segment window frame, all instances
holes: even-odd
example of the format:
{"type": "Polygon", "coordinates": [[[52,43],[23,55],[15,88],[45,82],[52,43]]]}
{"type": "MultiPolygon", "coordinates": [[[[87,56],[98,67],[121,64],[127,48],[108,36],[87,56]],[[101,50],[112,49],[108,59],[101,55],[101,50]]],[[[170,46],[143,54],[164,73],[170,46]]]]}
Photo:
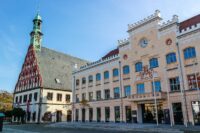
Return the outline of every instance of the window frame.
{"type": "Polygon", "coordinates": [[[142,71],[143,63],[142,62],[138,62],[136,63],[135,64],[135,72],[141,72],[142,71]]]}
{"type": "Polygon", "coordinates": [[[152,58],[149,60],[149,62],[150,68],[154,68],[159,67],[158,58],[154,58],[156,57],[152,58]]]}
{"type": "Polygon", "coordinates": [[[124,67],[123,65],[123,74],[125,75],[130,73],[130,69],[129,65],[125,65],[124,67]]]}

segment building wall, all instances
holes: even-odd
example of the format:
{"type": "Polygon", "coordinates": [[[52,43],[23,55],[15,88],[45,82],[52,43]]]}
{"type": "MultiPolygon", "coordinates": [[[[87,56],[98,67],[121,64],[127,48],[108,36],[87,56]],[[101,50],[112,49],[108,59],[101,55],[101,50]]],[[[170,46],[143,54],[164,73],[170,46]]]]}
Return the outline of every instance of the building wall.
{"type": "MultiPolygon", "coordinates": [[[[101,107],[101,121],[105,121],[105,114],[104,107],[110,107],[110,121],[115,121],[114,113],[115,115],[114,106],[123,106],[123,110],[120,110],[120,121],[126,121],[125,106],[131,106],[131,111],[137,111],[137,123],[143,123],[142,116],[142,104],[154,104],[154,94],[152,82],[155,81],[160,81],[161,85],[161,91],[156,99],[157,103],[161,103],[163,110],[171,110],[172,123],[175,123],[174,112],[172,105],[179,102],[182,104],[182,111],[184,120],[184,124],[190,123],[194,124],[194,117],[191,103],[194,101],[198,101],[198,90],[192,89],[189,88],[188,79],[187,75],[193,74],[199,72],[199,53],[200,49],[198,44],[200,43],[199,30],[192,29],[195,27],[190,28],[189,34],[187,30],[182,32],[179,31],[178,20],[177,16],[173,16],[172,20],[168,21],[167,24],[160,25],[160,16],[156,16],[151,19],[148,18],[142,22],[138,22],[134,28],[128,31],[130,37],[126,40],[119,43],[119,59],[114,59],[106,63],[97,63],[91,67],[90,64],[83,69],[81,69],[74,73],[75,79],[80,79],[80,85],[75,87],[74,96],[73,100],[76,101],[76,95],[78,95],[80,100],[83,93],[86,93],[86,99],[88,100],[88,92],[93,92],[94,101],[88,101],[89,107],[88,106],[84,106],[79,102],[75,103],[74,110],[74,121],[75,119],[75,109],[79,109],[79,121],[82,121],[82,109],[86,108],[86,122],[89,118],[88,108],[93,108],[93,121],[97,121],[96,114],[96,108],[101,107]],[[179,91],[171,91],[169,80],[170,79],[175,77],[179,77],[180,87],[179,91]],[[97,81],[93,80],[93,87],[88,87],[88,76],[92,74],[95,78],[96,73],[101,73],[100,85],[97,86],[97,81]],[[184,50],[189,47],[194,47],[196,52],[196,57],[187,59],[184,58],[184,50]],[[166,55],[173,52],[176,54],[176,62],[168,64],[166,60],[166,55]],[[112,82],[113,78],[112,73],[112,68],[118,68],[121,72],[116,82],[112,82]],[[149,61],[153,58],[158,58],[158,67],[149,70],[150,65],[149,61]],[[115,87],[120,87],[121,95],[120,93],[121,98],[117,99],[112,99],[114,94],[113,89],[115,87]],[[131,85],[131,95],[127,97],[124,97],[124,86],[128,85],[131,85]],[[145,90],[144,94],[138,94],[137,89],[137,85],[144,82],[145,90]],[[135,64],[138,62],[142,62],[143,66],[143,70],[139,72],[136,72],[135,64]],[[109,88],[111,97],[109,100],[105,100],[104,95],[104,90],[109,88]],[[96,99],[96,90],[102,90],[102,100],[98,101],[96,99]],[[140,41],[144,38],[148,39],[148,44],[145,48],[140,46],[140,41]],[[103,78],[103,72],[108,70],[110,74],[109,80],[105,81],[103,78]],[[130,74],[123,74],[123,66],[129,65],[130,70],[130,74]],[[154,72],[154,78],[150,77],[149,73],[146,73],[145,66],[147,66],[147,72],[154,72]],[[86,76],[86,84],[81,86],[81,79],[86,76]],[[196,60],[197,65],[194,65],[194,60],[196,60]],[[142,79],[142,74],[147,77],[143,78],[142,79]],[[167,43],[170,38],[171,43],[167,43]],[[169,90],[169,100],[167,96],[169,90]]],[[[105,62],[110,59],[105,59],[100,62],[105,62]]]]}

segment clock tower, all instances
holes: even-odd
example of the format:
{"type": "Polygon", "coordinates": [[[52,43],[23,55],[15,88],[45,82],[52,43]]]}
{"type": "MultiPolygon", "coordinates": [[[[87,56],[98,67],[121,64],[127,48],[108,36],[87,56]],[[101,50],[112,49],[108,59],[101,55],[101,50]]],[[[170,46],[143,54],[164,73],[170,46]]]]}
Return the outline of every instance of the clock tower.
{"type": "Polygon", "coordinates": [[[41,31],[41,27],[42,21],[41,17],[37,12],[37,14],[34,19],[33,22],[33,29],[31,33],[30,32],[31,39],[30,44],[33,45],[34,49],[34,50],[39,51],[41,50],[42,34],[43,35],[41,31]]]}

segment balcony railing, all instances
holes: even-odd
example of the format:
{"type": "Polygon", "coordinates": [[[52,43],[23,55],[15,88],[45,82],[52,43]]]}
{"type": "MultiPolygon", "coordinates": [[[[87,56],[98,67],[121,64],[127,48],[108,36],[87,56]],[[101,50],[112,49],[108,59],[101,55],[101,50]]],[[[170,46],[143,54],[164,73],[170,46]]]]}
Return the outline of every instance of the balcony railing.
{"type": "MultiPolygon", "coordinates": [[[[154,93],[152,92],[148,93],[140,94],[134,94],[128,97],[128,99],[132,100],[130,101],[136,101],[134,102],[141,101],[147,101],[154,100],[154,93]]],[[[156,92],[156,99],[160,100],[168,98],[167,97],[167,93],[165,92],[156,92]]]]}

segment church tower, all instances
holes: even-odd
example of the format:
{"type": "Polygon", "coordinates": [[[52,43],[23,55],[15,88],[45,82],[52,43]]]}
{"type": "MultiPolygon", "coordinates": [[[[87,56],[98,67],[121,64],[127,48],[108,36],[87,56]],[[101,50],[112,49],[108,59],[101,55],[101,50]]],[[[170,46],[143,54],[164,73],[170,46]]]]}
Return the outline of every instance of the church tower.
{"type": "Polygon", "coordinates": [[[42,20],[41,16],[37,13],[37,14],[34,19],[33,22],[33,29],[31,33],[30,34],[31,38],[30,45],[33,45],[34,49],[34,50],[39,51],[41,50],[42,34],[43,35],[41,31],[41,28],[42,20]]]}

